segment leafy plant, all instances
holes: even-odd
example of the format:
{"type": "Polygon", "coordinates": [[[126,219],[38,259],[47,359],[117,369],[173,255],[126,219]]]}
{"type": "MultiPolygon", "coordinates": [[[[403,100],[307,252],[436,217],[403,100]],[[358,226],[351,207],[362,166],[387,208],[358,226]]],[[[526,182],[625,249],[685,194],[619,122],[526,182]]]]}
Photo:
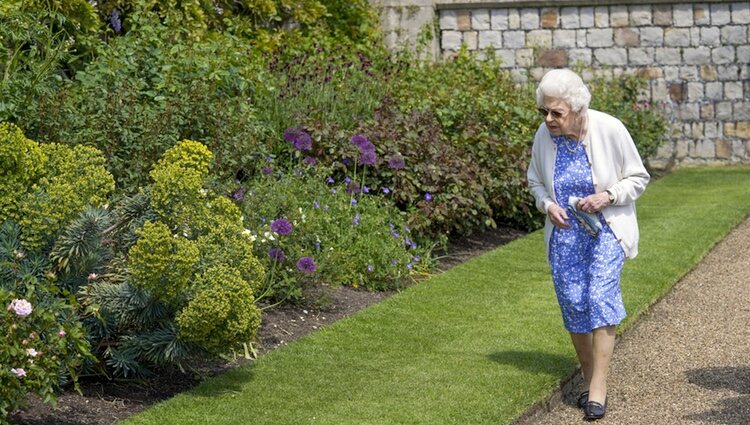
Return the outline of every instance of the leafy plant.
{"type": "Polygon", "coordinates": [[[71,381],[77,386],[78,369],[84,361],[91,360],[88,343],[76,312],[77,303],[68,291],[60,289],[55,283],[57,276],[51,269],[50,264],[44,255],[25,252],[21,244],[21,227],[7,220],[0,228],[0,307],[0,334],[4,343],[0,354],[0,362],[3,366],[0,372],[0,423],[4,423],[8,413],[25,405],[27,394],[34,393],[41,397],[43,401],[54,405],[56,400],[55,391],[71,381]]]}

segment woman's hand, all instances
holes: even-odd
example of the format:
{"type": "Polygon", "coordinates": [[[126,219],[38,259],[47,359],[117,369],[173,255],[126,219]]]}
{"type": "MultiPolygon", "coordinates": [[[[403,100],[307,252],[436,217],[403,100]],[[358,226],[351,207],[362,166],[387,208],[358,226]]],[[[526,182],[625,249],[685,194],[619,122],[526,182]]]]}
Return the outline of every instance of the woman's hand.
{"type": "Polygon", "coordinates": [[[555,226],[567,229],[572,226],[566,222],[570,219],[566,211],[557,204],[553,204],[548,208],[547,213],[551,221],[555,226]]]}
{"type": "Polygon", "coordinates": [[[608,192],[604,191],[593,195],[590,195],[580,200],[578,204],[578,208],[583,211],[589,213],[597,213],[606,207],[610,205],[608,192]]]}

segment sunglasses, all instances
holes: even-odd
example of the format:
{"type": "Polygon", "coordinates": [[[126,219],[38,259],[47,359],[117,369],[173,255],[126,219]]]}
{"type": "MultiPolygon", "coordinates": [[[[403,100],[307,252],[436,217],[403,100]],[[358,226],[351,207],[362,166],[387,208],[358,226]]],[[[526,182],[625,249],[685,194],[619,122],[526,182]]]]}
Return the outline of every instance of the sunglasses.
{"type": "Polygon", "coordinates": [[[558,119],[562,118],[568,114],[559,111],[546,109],[547,108],[540,108],[542,107],[538,108],[538,112],[545,118],[550,114],[552,115],[553,119],[558,119]]]}

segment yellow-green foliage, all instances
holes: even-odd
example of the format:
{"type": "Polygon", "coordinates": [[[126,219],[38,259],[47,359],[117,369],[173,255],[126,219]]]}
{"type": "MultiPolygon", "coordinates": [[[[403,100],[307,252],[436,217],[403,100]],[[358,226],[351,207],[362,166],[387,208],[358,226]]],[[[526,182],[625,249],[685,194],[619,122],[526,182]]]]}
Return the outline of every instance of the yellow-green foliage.
{"type": "Polygon", "coordinates": [[[10,123],[2,122],[0,126],[0,221],[16,217],[18,212],[18,201],[21,195],[25,193],[34,181],[38,179],[44,170],[47,158],[37,143],[25,137],[21,129],[10,123]]]}
{"type": "Polygon", "coordinates": [[[259,290],[265,274],[262,266],[253,253],[252,241],[245,233],[239,208],[229,199],[203,187],[208,175],[212,154],[204,145],[197,142],[184,140],[165,152],[152,171],[151,206],[158,217],[157,222],[147,222],[139,233],[139,240],[129,251],[129,265],[134,285],[149,289],[154,296],[175,308],[181,337],[211,351],[219,351],[252,339],[260,322],[260,311],[254,304],[254,293],[259,290]]]}
{"type": "Polygon", "coordinates": [[[9,12],[15,10],[21,10],[35,12],[45,12],[50,11],[59,13],[66,17],[78,30],[89,31],[97,30],[101,24],[95,9],[87,0],[3,0],[4,5],[0,7],[0,11],[9,12]]]}
{"type": "Polygon", "coordinates": [[[204,181],[208,175],[208,171],[212,155],[210,151],[202,144],[188,140],[184,140],[165,152],[150,174],[154,182],[151,189],[152,197],[151,204],[155,212],[171,225],[185,232],[189,231],[188,223],[197,221],[198,216],[203,216],[207,193],[203,188],[204,181]]]}
{"type": "Polygon", "coordinates": [[[106,202],[107,197],[114,189],[114,179],[105,167],[105,159],[97,149],[86,146],[71,147],[55,144],[39,144],[24,137],[22,131],[12,124],[4,123],[0,125],[0,178],[0,220],[13,219],[22,225],[21,241],[25,249],[35,251],[40,249],[88,205],[100,206],[106,202]]]}
{"type": "Polygon", "coordinates": [[[244,229],[227,224],[216,227],[204,235],[198,238],[196,242],[201,253],[201,264],[203,268],[208,268],[223,264],[233,267],[240,272],[241,278],[249,284],[253,293],[257,293],[265,275],[263,267],[253,253],[253,245],[250,239],[243,233],[244,229]]]}
{"type": "Polygon", "coordinates": [[[195,285],[198,289],[197,294],[177,316],[177,322],[179,326],[179,336],[184,339],[201,345],[210,351],[221,352],[238,346],[253,339],[260,324],[260,309],[255,305],[252,289],[237,269],[227,265],[218,265],[208,269],[196,278],[195,285]]]}
{"type": "Polygon", "coordinates": [[[129,250],[129,262],[132,281],[135,285],[149,290],[154,297],[171,304],[184,294],[188,288],[196,265],[199,259],[199,250],[194,242],[179,235],[173,234],[165,224],[160,222],[146,222],[138,234],[140,238],[136,244],[129,250]]]}

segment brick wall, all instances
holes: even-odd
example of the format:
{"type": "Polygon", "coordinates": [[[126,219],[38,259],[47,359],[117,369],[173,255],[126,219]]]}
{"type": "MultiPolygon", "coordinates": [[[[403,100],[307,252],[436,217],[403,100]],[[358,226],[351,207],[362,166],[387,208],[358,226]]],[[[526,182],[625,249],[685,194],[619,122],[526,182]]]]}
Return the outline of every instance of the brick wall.
{"type": "MultiPolygon", "coordinates": [[[[654,169],[689,164],[750,163],[750,2],[657,2],[653,4],[623,0],[618,4],[595,6],[588,2],[562,1],[555,2],[473,1],[446,0],[429,5],[422,1],[418,5],[423,27],[430,24],[425,17],[431,6],[434,13],[434,44],[431,48],[436,59],[452,56],[463,45],[472,50],[492,49],[519,82],[536,81],[550,68],[583,65],[587,70],[584,79],[598,73],[615,78],[623,73],[636,73],[650,78],[650,87],[644,97],[665,110],[673,125],[673,130],[655,157],[647,159],[654,169]],[[555,7],[535,5],[553,3],[555,7]]],[[[386,2],[395,0],[380,1],[386,13],[386,2]]],[[[411,25],[402,19],[398,25],[411,25]]]]}

